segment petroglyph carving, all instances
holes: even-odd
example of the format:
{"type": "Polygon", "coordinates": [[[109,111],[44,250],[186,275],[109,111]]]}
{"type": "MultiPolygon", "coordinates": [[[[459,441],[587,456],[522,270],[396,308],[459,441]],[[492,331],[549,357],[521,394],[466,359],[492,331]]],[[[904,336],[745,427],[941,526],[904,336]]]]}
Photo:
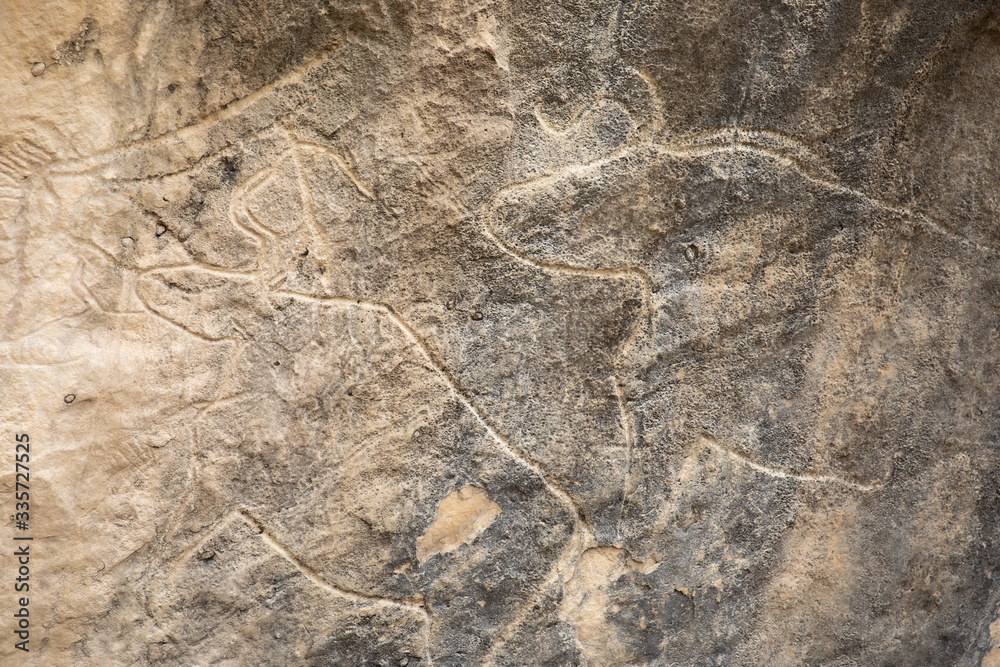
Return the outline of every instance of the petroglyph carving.
{"type": "Polygon", "coordinates": [[[996,18],[984,5],[783,3],[780,7],[681,4],[274,2],[149,3],[69,5],[59,15],[14,7],[0,29],[0,105],[7,113],[0,143],[0,417],[32,438],[41,587],[61,594],[32,599],[32,652],[42,664],[549,664],[975,664],[994,647],[996,594],[989,557],[996,539],[997,284],[989,261],[998,251],[995,159],[996,18]]]}

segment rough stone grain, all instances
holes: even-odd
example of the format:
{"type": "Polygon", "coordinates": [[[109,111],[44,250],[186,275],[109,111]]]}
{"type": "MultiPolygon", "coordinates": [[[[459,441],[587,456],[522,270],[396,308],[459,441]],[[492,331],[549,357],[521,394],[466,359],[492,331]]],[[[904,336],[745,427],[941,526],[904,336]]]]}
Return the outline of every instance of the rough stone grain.
{"type": "Polygon", "coordinates": [[[869,0],[401,2],[396,0],[5,0],[0,3],[0,452],[0,510],[14,515],[15,434],[30,434],[30,532],[5,527],[2,551],[13,554],[13,535],[32,534],[30,653],[14,647],[15,562],[6,555],[0,580],[0,663],[16,665],[1000,665],[1000,272],[1000,13],[992,0],[869,0]]]}

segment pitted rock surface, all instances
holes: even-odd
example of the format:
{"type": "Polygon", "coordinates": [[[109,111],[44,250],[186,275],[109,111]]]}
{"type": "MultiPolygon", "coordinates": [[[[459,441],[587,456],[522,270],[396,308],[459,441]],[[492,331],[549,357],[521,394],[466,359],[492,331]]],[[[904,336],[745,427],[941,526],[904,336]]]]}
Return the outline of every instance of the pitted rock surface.
{"type": "MultiPolygon", "coordinates": [[[[14,514],[14,434],[31,434],[31,652],[23,653],[6,630],[0,661],[14,665],[1000,665],[1000,334],[1000,11],[988,0],[625,2],[399,2],[395,0],[106,0],[84,3],[10,1],[0,8],[0,414],[4,426],[0,505],[14,514]]],[[[8,627],[20,595],[3,582],[0,609],[8,627]]]]}

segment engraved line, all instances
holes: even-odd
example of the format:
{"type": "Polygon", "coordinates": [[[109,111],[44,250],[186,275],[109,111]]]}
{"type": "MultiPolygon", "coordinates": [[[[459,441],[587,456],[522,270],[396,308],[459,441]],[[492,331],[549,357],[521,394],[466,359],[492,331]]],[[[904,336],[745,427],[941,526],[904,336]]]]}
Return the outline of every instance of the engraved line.
{"type": "Polygon", "coordinates": [[[0,169],[2,169],[10,175],[18,175],[21,173],[22,169],[18,167],[11,161],[10,161],[8,156],[4,155],[0,155],[0,169]]]}
{"type": "MultiPolygon", "coordinates": [[[[537,259],[519,250],[500,235],[492,226],[490,222],[492,211],[504,193],[515,188],[548,180],[556,181],[562,177],[564,173],[581,173],[595,166],[602,166],[628,156],[632,153],[631,149],[622,149],[610,155],[582,166],[570,165],[553,174],[540,175],[506,188],[493,196],[480,210],[481,230],[485,237],[503,252],[518,262],[544,272],[602,279],[617,279],[636,280],[640,283],[642,291],[645,327],[651,329],[654,310],[652,303],[653,282],[647,273],[641,267],[629,266],[622,268],[591,268],[537,259]]],[[[622,352],[632,346],[641,334],[644,327],[636,327],[630,336],[622,344],[622,352]]],[[[459,204],[462,210],[468,210],[459,204]]]]}
{"type": "Polygon", "coordinates": [[[860,484],[829,475],[797,474],[790,473],[758,463],[745,454],[721,445],[714,437],[703,433],[702,438],[703,445],[741,461],[745,465],[761,473],[780,479],[789,479],[809,483],[833,484],[853,489],[862,492],[871,492],[881,489],[881,483],[877,482],[870,484],[860,484]]]}
{"type": "Polygon", "coordinates": [[[190,559],[196,553],[204,549],[207,544],[236,519],[240,520],[259,536],[264,544],[289,563],[313,584],[333,595],[357,604],[384,606],[402,609],[420,615],[424,626],[424,637],[426,656],[429,665],[431,660],[429,636],[430,615],[425,607],[415,602],[367,594],[349,589],[325,578],[304,562],[274,536],[256,516],[245,507],[240,507],[229,512],[213,524],[209,531],[185,550],[174,562],[168,573],[168,577],[174,576],[190,559]]]}
{"type": "Polygon", "coordinates": [[[635,69],[638,75],[646,84],[650,88],[656,110],[652,124],[653,133],[658,134],[663,130],[666,116],[663,110],[664,106],[659,86],[656,81],[655,78],[645,65],[641,65],[635,69]]]}
{"type": "Polygon", "coordinates": [[[200,474],[200,469],[198,463],[198,456],[202,449],[200,437],[198,430],[198,423],[206,412],[220,404],[239,398],[243,394],[237,394],[229,396],[221,396],[227,387],[235,360],[240,356],[241,348],[234,340],[234,350],[229,356],[230,361],[227,367],[227,375],[221,382],[214,398],[198,409],[190,421],[191,442],[188,453],[188,463],[186,487],[174,511],[164,524],[163,539],[170,535],[172,530],[176,527],[191,497],[195,492],[195,487],[200,474]]]}
{"type": "Polygon", "coordinates": [[[18,148],[25,154],[33,157],[36,162],[43,162],[52,160],[54,155],[39,145],[28,139],[22,139],[18,144],[18,148]]]}
{"type": "Polygon", "coordinates": [[[524,622],[543,593],[558,582],[574,565],[588,548],[596,544],[593,536],[574,531],[565,549],[550,571],[548,575],[528,601],[522,606],[509,623],[498,633],[482,663],[486,667],[494,667],[498,650],[512,637],[515,630],[524,622]]]}
{"type": "Polygon", "coordinates": [[[666,145],[647,142],[641,142],[636,144],[622,147],[600,158],[587,162],[566,165],[555,170],[539,173],[510,185],[491,196],[484,208],[490,207],[508,191],[546,181],[555,182],[570,174],[574,175],[583,174],[588,171],[623,159],[637,154],[640,148],[655,152],[666,145]]]}
{"type": "Polygon", "coordinates": [[[678,158],[690,155],[709,155],[722,152],[733,152],[740,151],[764,155],[793,168],[807,179],[828,189],[860,199],[873,206],[921,222],[926,229],[952,239],[964,246],[973,248],[985,254],[997,255],[1000,249],[980,244],[950,228],[947,224],[928,213],[895,205],[855,188],[815,173],[800,159],[775,150],[759,146],[749,142],[741,141],[712,145],[687,144],[661,145],[657,147],[664,153],[678,158]]]}
{"type": "Polygon", "coordinates": [[[244,507],[240,507],[233,512],[239,514],[250,527],[271,547],[317,585],[337,595],[354,602],[381,604],[405,609],[418,613],[425,619],[429,620],[429,615],[425,607],[419,603],[411,600],[394,598],[364,593],[347,588],[325,578],[291,551],[288,547],[275,537],[265,524],[248,509],[244,507]]]}
{"type": "Polygon", "coordinates": [[[628,338],[621,343],[621,353],[631,348],[645,328],[651,330],[654,310],[652,302],[652,281],[643,269],[636,267],[629,267],[622,269],[588,268],[536,259],[520,251],[496,234],[485,217],[480,228],[485,237],[491,241],[503,252],[518,262],[544,272],[601,279],[637,281],[641,286],[643,309],[643,326],[636,326],[628,338]]]}
{"type": "MultiPolygon", "coordinates": [[[[260,243],[260,250],[255,257],[253,275],[263,271],[262,262],[268,259],[277,243],[278,235],[260,222],[249,210],[244,200],[276,174],[275,166],[271,166],[256,172],[244,183],[237,188],[229,202],[229,213],[231,221],[239,228],[254,237],[260,243]],[[246,224],[240,217],[246,218],[246,224]]],[[[280,152],[271,162],[276,166],[286,159],[295,157],[295,147],[287,133],[282,131],[285,140],[293,144],[280,152]]],[[[302,187],[301,178],[298,179],[298,186],[305,206],[304,195],[301,191],[302,187]]],[[[269,281],[274,282],[277,278],[270,276],[269,281]]],[[[280,276],[280,282],[285,279],[280,276]]]]}
{"type": "Polygon", "coordinates": [[[359,604],[371,604],[402,609],[418,614],[423,622],[423,634],[425,655],[428,665],[434,665],[430,648],[430,634],[431,616],[423,605],[411,601],[366,594],[346,588],[324,577],[298,557],[273,535],[260,520],[244,507],[240,507],[236,511],[251,529],[255,530],[269,547],[292,565],[311,582],[330,593],[359,604]]]}
{"type": "Polygon", "coordinates": [[[44,157],[39,157],[37,153],[28,150],[23,142],[17,142],[10,147],[10,152],[9,154],[18,156],[22,160],[26,161],[29,165],[36,166],[46,161],[44,157]]]}
{"type": "Polygon", "coordinates": [[[540,109],[540,104],[534,105],[532,109],[533,115],[540,126],[547,134],[558,136],[563,135],[567,135],[573,130],[579,127],[582,121],[584,115],[590,113],[598,101],[605,98],[603,96],[595,99],[593,103],[589,106],[584,106],[565,123],[562,129],[557,128],[554,124],[545,119],[540,109]]]}
{"type": "Polygon", "coordinates": [[[646,272],[640,268],[630,267],[620,269],[604,268],[590,268],[569,264],[559,263],[536,259],[522,252],[498,235],[486,222],[483,227],[484,235],[505,253],[520,263],[540,269],[569,275],[594,277],[608,279],[626,279],[639,281],[643,288],[644,298],[647,304],[651,301],[652,281],[646,272]]]}
{"type": "Polygon", "coordinates": [[[350,166],[342,156],[328,147],[318,144],[296,138],[294,141],[297,145],[305,147],[314,153],[319,153],[327,155],[333,159],[341,170],[352,182],[361,194],[370,199],[374,199],[374,194],[371,189],[350,166]]]}
{"type": "Polygon", "coordinates": [[[190,270],[209,274],[227,278],[237,278],[252,279],[256,277],[256,272],[245,272],[225,269],[205,264],[194,262],[187,263],[167,265],[151,267],[142,271],[139,275],[140,279],[148,274],[160,271],[164,272],[190,270]]]}
{"type": "Polygon", "coordinates": [[[231,523],[233,519],[240,516],[238,510],[233,510],[214,523],[211,527],[209,531],[185,550],[174,560],[167,574],[168,578],[174,576],[196,552],[201,551],[212,538],[220,531],[231,523]]]}
{"type": "Polygon", "coordinates": [[[490,436],[508,456],[519,462],[544,481],[550,493],[559,499],[572,510],[578,521],[590,531],[589,522],[581,506],[568,494],[542,465],[525,452],[502,437],[484,416],[478,408],[464,393],[448,371],[437,360],[423,341],[412,327],[394,312],[390,306],[381,303],[345,297],[322,297],[286,290],[275,290],[273,294],[320,304],[331,304],[346,307],[354,307],[380,313],[389,318],[404,334],[409,341],[416,346],[445,382],[453,393],[477,419],[490,436]]]}
{"type": "Polygon", "coordinates": [[[627,411],[623,384],[618,377],[614,376],[611,379],[618,405],[623,428],[626,447],[626,464],[617,530],[618,535],[621,540],[626,498],[631,486],[633,457],[635,445],[635,435],[632,427],[632,423],[627,411]]]}
{"type": "Polygon", "coordinates": [[[31,162],[24,159],[24,157],[18,156],[14,151],[14,147],[11,147],[10,151],[3,154],[3,157],[7,160],[17,165],[17,168],[24,171],[30,170],[32,166],[31,162]]]}
{"type": "Polygon", "coordinates": [[[492,666],[496,652],[528,615],[530,609],[547,588],[558,579],[559,575],[575,562],[586,547],[595,542],[593,531],[582,508],[537,461],[503,438],[486,419],[472,401],[466,397],[450,374],[435,358],[427,346],[408,323],[401,318],[387,305],[368,301],[341,297],[320,297],[284,290],[276,290],[274,294],[316,303],[326,303],[348,307],[355,307],[381,313],[388,317],[421,352],[446,383],[451,391],[473,415],[504,453],[531,471],[542,480],[549,492],[574,512],[574,532],[558,561],[554,565],[546,580],[498,635],[484,663],[492,666]]]}
{"type": "Polygon", "coordinates": [[[77,242],[86,249],[105,259],[112,266],[118,267],[120,263],[117,258],[90,238],[79,236],[70,232],[66,232],[67,236],[77,242]]]}
{"type": "Polygon", "coordinates": [[[10,345],[16,344],[36,334],[53,325],[73,318],[86,312],[87,307],[83,307],[81,310],[57,317],[54,319],[43,322],[34,328],[15,338],[4,339],[0,344],[6,347],[10,345]]]}
{"type": "Polygon", "coordinates": [[[96,296],[83,279],[84,262],[81,258],[71,275],[69,287],[71,292],[84,303],[87,308],[92,309],[98,312],[104,312],[96,296]]]}
{"type": "MultiPolygon", "coordinates": [[[[298,143],[289,132],[289,141],[293,144],[294,148],[291,152],[293,162],[302,205],[305,210],[307,221],[313,232],[313,237],[321,248],[323,256],[329,258],[333,256],[328,231],[319,224],[316,214],[314,200],[311,187],[310,187],[300,155],[301,150],[298,143]]],[[[286,265],[295,259],[286,259],[286,265]]]]}
{"type": "MultiPolygon", "coordinates": [[[[584,550],[596,542],[582,509],[567,492],[566,498],[578,515],[573,534],[559,558],[542,584],[497,636],[483,664],[493,665],[498,651],[527,617],[535,603],[548,588],[556,583],[560,575],[576,562],[584,550]]],[[[546,262],[530,258],[508,244],[495,233],[484,216],[481,232],[501,250],[518,262],[543,271],[608,279],[638,278],[643,288],[644,304],[651,328],[652,311],[651,280],[643,270],[636,267],[624,270],[608,269],[590,269],[546,262]]],[[[414,333],[410,337],[421,346],[430,361],[447,380],[456,394],[498,442],[511,450],[515,449],[502,440],[468,399],[457,389],[457,385],[422,345],[414,333]]],[[[642,328],[638,327],[623,345],[623,351],[640,333],[642,328]]],[[[466,207],[458,202],[454,202],[454,208],[472,218],[466,207]]],[[[427,179],[433,181],[422,164],[413,160],[422,170],[427,179]]],[[[554,482],[544,473],[546,482],[554,482]]],[[[608,162],[617,158],[613,156],[603,161],[608,162]]],[[[622,158],[630,153],[622,150],[622,158]]],[[[343,299],[345,304],[351,300],[343,299]]],[[[447,199],[452,198],[445,192],[447,199]]]]}
{"type": "MultiPolygon", "coordinates": [[[[220,403],[237,397],[240,395],[222,396],[235,374],[235,364],[241,356],[242,348],[239,340],[228,335],[217,339],[189,329],[161,314],[147,302],[140,290],[136,289],[134,294],[143,307],[149,314],[186,333],[209,343],[228,343],[232,345],[226,372],[220,382],[218,391],[213,399],[197,411],[191,421],[191,434],[192,440],[189,458],[187,487],[182,498],[180,506],[167,523],[168,529],[174,525],[188,499],[194,491],[199,472],[197,461],[197,455],[201,449],[200,437],[198,431],[198,422],[206,412],[220,403]]],[[[254,274],[223,270],[196,262],[183,264],[152,267],[142,272],[137,276],[136,283],[148,274],[158,271],[164,271],[192,269],[223,277],[254,278],[254,274]]]]}
{"type": "Polygon", "coordinates": [[[231,338],[221,337],[223,338],[215,338],[189,329],[173,321],[150,306],[138,290],[136,292],[137,298],[147,312],[157,318],[165,322],[171,326],[187,334],[208,342],[214,343],[223,341],[232,340],[231,338]]]}
{"type": "MultiPolygon", "coordinates": [[[[697,135],[688,141],[670,144],[642,143],[622,148],[591,162],[569,165],[552,172],[537,175],[503,189],[491,198],[484,208],[488,211],[496,206],[499,200],[509,191],[531,185],[546,185],[574,175],[586,177],[588,172],[639,153],[643,149],[678,159],[722,153],[743,152],[759,154],[791,167],[807,179],[821,186],[862,200],[875,207],[922,222],[926,228],[986,254],[997,254],[1000,250],[982,245],[948,228],[946,224],[933,218],[928,214],[893,205],[852,187],[841,184],[814,171],[804,160],[781,151],[759,145],[754,140],[768,139],[798,149],[815,159],[815,154],[802,144],[779,133],[732,128],[720,130],[713,130],[697,135]]],[[[520,252],[497,234],[488,221],[484,221],[483,228],[486,236],[508,253],[538,267],[580,275],[600,276],[608,274],[609,270],[589,268],[534,259],[520,252]]],[[[620,275],[639,271],[646,290],[651,290],[649,277],[636,266],[617,270],[620,275]]]]}

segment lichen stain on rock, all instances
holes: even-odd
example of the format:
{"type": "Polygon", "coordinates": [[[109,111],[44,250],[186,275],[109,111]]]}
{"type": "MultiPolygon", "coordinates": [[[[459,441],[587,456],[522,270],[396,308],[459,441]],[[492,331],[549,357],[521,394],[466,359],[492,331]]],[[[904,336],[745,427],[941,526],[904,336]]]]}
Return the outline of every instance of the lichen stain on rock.
{"type": "Polygon", "coordinates": [[[560,619],[572,625],[575,630],[577,646],[590,665],[620,665],[629,664],[630,652],[617,636],[616,629],[607,621],[607,612],[612,603],[607,590],[629,571],[650,575],[659,565],[659,561],[652,557],[646,561],[638,561],[631,558],[626,550],[611,546],[602,546],[586,550],[566,576],[559,612],[560,619]]]}
{"type": "Polygon", "coordinates": [[[501,513],[501,507],[497,503],[491,500],[485,490],[472,485],[466,485],[460,489],[449,492],[441,501],[436,511],[434,520],[416,542],[416,550],[418,561],[422,564],[434,555],[452,552],[464,544],[470,543],[485,531],[501,513]]]}

